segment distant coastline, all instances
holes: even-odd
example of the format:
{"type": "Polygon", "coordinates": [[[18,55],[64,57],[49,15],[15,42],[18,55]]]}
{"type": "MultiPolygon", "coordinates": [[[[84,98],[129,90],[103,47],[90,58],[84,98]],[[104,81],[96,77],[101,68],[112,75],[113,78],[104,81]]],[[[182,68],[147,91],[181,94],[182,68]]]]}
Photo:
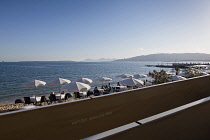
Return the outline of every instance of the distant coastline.
{"type": "Polygon", "coordinates": [[[210,54],[200,53],[171,53],[173,54],[165,53],[158,53],[160,54],[155,54],[143,55],[129,58],[114,60],[117,61],[156,61],[167,62],[171,62],[188,61],[210,61],[210,54]]]}
{"type": "Polygon", "coordinates": [[[77,62],[75,61],[17,61],[20,62],[77,62]]]}
{"type": "MultiPolygon", "coordinates": [[[[127,58],[122,59],[108,58],[90,59],[86,59],[81,61],[67,60],[49,61],[13,61],[14,62],[28,62],[41,63],[52,62],[57,63],[74,62],[117,62],[124,61],[122,62],[128,61],[132,61],[157,62],[192,62],[201,61],[206,62],[210,62],[210,54],[200,53],[157,53],[159,54],[154,54],[144,55],[127,58]]],[[[7,62],[13,62],[11,61],[1,61],[2,63],[7,62]]]]}

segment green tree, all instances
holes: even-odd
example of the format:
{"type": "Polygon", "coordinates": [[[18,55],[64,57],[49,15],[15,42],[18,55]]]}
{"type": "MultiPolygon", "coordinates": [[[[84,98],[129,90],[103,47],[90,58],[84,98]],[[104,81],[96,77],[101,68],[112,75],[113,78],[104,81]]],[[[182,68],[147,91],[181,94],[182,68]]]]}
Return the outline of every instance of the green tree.
{"type": "Polygon", "coordinates": [[[179,75],[180,69],[180,68],[176,66],[175,68],[176,74],[177,75],[179,75]]]}
{"type": "Polygon", "coordinates": [[[152,77],[153,79],[154,77],[154,82],[155,84],[159,84],[168,82],[169,76],[166,72],[165,70],[162,70],[159,72],[155,70],[151,73],[152,77]]]}
{"type": "Polygon", "coordinates": [[[196,76],[197,70],[194,69],[190,67],[186,69],[185,68],[184,74],[185,72],[185,77],[189,78],[194,77],[196,76]]]}

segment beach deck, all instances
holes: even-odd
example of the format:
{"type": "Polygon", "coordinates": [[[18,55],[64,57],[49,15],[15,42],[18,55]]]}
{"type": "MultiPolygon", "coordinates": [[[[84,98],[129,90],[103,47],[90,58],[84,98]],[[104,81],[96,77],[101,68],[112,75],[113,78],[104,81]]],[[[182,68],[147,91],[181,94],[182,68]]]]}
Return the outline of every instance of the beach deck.
{"type": "MultiPolygon", "coordinates": [[[[210,76],[203,76],[186,80],[169,83],[127,91],[89,98],[41,107],[25,111],[17,111],[0,114],[0,120],[1,138],[5,140],[16,139],[22,139],[28,136],[31,140],[44,139],[81,139],[131,123],[163,112],[201,99],[210,96],[210,85],[209,87],[210,76]]],[[[151,133],[153,129],[165,127],[165,129],[171,125],[176,124],[171,121],[163,122],[151,129],[151,133]]],[[[192,119],[193,122],[189,121],[185,122],[184,116],[180,119],[180,123],[184,123],[181,125],[193,125],[197,119],[192,119]]],[[[205,123],[206,126],[201,126],[200,129],[206,129],[210,127],[209,123],[205,123]]],[[[183,135],[178,133],[172,137],[179,139],[183,135]]],[[[148,135],[150,128],[145,126],[147,129],[143,130],[148,135]]],[[[159,123],[154,121],[148,126],[152,126],[153,123],[159,123]]],[[[196,115],[199,115],[199,109],[196,115]]],[[[182,113],[178,113],[182,117],[182,113]]],[[[137,133],[138,129],[137,131],[132,133],[137,133]]],[[[203,112],[206,108],[205,106],[203,112]]],[[[161,135],[164,134],[160,132],[161,135]]],[[[138,134],[135,135],[138,137],[138,134]]],[[[205,124],[203,123],[199,125],[205,124]]]]}

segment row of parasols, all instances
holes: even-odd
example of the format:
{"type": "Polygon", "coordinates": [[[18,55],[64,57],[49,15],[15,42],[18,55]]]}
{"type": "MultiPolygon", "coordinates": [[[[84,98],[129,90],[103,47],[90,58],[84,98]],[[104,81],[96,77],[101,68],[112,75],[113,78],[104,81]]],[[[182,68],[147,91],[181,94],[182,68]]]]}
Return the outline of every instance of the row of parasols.
{"type": "MultiPolygon", "coordinates": [[[[71,82],[70,80],[61,78],[57,78],[52,81],[48,83],[45,82],[40,80],[34,80],[26,83],[21,86],[25,87],[36,87],[48,85],[62,85],[61,88],[62,91],[69,92],[82,92],[90,90],[91,88],[88,84],[92,83],[94,81],[102,81],[102,82],[106,81],[110,81],[113,79],[106,77],[102,77],[94,80],[92,80],[88,78],[81,78],[75,81],[76,82],[71,82]]],[[[141,86],[145,83],[142,81],[137,79],[139,78],[143,78],[147,77],[147,75],[141,74],[131,75],[127,74],[123,74],[116,77],[127,78],[119,82],[121,85],[128,86],[141,86]]]]}

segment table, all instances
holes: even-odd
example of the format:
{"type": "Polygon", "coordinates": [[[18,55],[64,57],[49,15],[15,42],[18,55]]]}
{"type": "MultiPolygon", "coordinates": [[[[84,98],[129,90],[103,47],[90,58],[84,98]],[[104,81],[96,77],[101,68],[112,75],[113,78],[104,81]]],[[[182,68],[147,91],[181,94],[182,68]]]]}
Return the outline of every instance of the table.
{"type": "Polygon", "coordinates": [[[30,102],[35,102],[33,103],[38,102],[42,101],[41,100],[41,97],[37,97],[37,95],[35,100],[35,96],[31,96],[33,97],[30,97],[30,102]]]}
{"type": "Polygon", "coordinates": [[[60,100],[65,99],[65,94],[61,94],[59,93],[54,96],[56,96],[56,100],[60,100]]]}
{"type": "Polygon", "coordinates": [[[79,92],[79,95],[83,97],[86,96],[87,96],[87,92],[79,92]]]}
{"type": "Polygon", "coordinates": [[[102,94],[104,91],[104,89],[98,89],[98,91],[102,94]]]}
{"type": "Polygon", "coordinates": [[[129,89],[125,86],[118,86],[114,87],[115,91],[123,91],[129,89]]]}

